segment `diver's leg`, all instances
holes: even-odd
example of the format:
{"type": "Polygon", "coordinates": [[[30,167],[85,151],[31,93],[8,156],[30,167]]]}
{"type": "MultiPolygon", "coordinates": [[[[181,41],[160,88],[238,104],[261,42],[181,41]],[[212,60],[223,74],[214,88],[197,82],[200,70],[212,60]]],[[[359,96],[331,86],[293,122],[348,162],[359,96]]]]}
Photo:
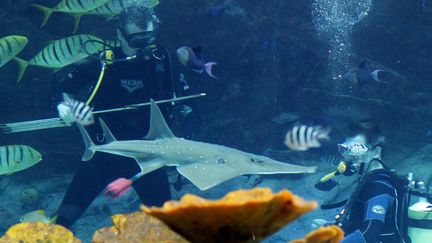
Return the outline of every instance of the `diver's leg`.
{"type": "Polygon", "coordinates": [[[57,212],[57,218],[56,223],[67,227],[74,223],[84,212],[104,188],[112,181],[121,177],[129,178],[139,171],[139,167],[136,162],[130,159],[106,154],[99,153],[90,161],[82,163],[78,170],[75,174],[70,184],[62,202],[57,212]]]}
{"type": "Polygon", "coordinates": [[[148,206],[162,206],[164,202],[165,202],[171,199],[170,187],[167,174],[165,166],[159,169],[146,174],[142,177],[133,183],[133,186],[140,198],[143,203],[148,206]]]}

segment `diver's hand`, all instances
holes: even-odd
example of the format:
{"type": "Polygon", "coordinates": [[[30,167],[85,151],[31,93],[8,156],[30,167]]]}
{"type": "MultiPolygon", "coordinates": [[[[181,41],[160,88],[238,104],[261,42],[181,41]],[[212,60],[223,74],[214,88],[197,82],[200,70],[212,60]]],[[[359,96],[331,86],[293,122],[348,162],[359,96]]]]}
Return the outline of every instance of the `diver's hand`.
{"type": "Polygon", "coordinates": [[[61,104],[57,105],[57,108],[59,116],[65,123],[69,125],[73,123],[74,121],[74,117],[71,109],[70,106],[67,105],[63,103],[59,103],[61,104]]]}

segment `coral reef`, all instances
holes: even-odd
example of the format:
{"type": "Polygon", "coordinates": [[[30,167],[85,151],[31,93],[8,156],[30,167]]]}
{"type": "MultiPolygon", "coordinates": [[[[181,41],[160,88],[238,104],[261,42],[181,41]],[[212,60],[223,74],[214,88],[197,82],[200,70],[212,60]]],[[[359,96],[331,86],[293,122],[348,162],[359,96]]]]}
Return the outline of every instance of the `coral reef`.
{"type": "MultiPolygon", "coordinates": [[[[161,242],[170,243],[207,242],[211,243],[222,242],[232,243],[237,242],[258,242],[304,214],[316,208],[317,204],[312,201],[306,201],[285,189],[275,194],[268,188],[256,188],[249,190],[240,190],[231,192],[219,200],[208,200],[188,193],[179,201],[167,201],[162,208],[141,206],[142,211],[129,214],[117,214],[112,216],[113,226],[100,229],[94,233],[92,242],[96,243],[161,242]]],[[[74,243],[81,242],[68,230],[61,226],[37,222],[32,223],[23,223],[12,226],[0,240],[0,243],[13,242],[66,242],[74,243]]],[[[343,237],[343,232],[338,227],[330,227],[320,229],[309,234],[304,242],[319,242],[313,240],[318,239],[336,240],[343,237]]]]}
{"type": "Polygon", "coordinates": [[[311,232],[303,239],[291,241],[290,243],[336,243],[340,242],[343,238],[344,237],[344,233],[340,227],[333,225],[332,226],[326,227],[321,227],[311,232]]]}
{"type": "Polygon", "coordinates": [[[273,194],[270,188],[255,188],[250,190],[241,190],[230,192],[226,196],[219,200],[208,200],[193,195],[187,194],[179,201],[172,201],[166,202],[162,208],[141,206],[143,211],[160,219],[176,231],[192,242],[252,242],[262,239],[278,230],[288,223],[296,219],[303,214],[316,208],[316,203],[306,201],[286,190],[273,194]]]}
{"type": "Polygon", "coordinates": [[[95,232],[92,241],[94,243],[125,243],[134,242],[149,243],[153,242],[176,243],[184,243],[189,242],[181,236],[171,230],[171,229],[158,219],[142,212],[138,212],[126,215],[122,214],[118,214],[111,217],[114,225],[115,226],[103,228],[95,232]]]}
{"type": "Polygon", "coordinates": [[[62,226],[58,225],[54,225],[40,222],[32,222],[30,223],[23,223],[17,224],[13,226],[8,230],[4,236],[0,238],[0,243],[23,242],[29,243],[33,242],[44,243],[52,242],[71,243],[79,243],[82,241],[74,237],[73,233],[68,230],[62,226]]]}

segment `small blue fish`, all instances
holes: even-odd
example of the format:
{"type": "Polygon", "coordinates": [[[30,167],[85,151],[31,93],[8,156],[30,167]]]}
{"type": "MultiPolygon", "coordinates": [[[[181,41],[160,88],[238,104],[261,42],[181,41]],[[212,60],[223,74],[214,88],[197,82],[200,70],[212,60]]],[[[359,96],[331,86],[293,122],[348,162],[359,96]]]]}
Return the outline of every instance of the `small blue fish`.
{"type": "Polygon", "coordinates": [[[379,75],[380,72],[383,72],[383,70],[378,69],[371,71],[367,66],[366,61],[364,61],[356,68],[354,68],[348,71],[348,73],[344,76],[350,77],[356,82],[359,87],[361,87],[365,85],[366,84],[373,82],[388,83],[388,82],[380,80],[379,75]]]}
{"type": "Polygon", "coordinates": [[[212,74],[212,67],[218,63],[214,62],[205,62],[202,56],[202,47],[191,48],[189,47],[183,46],[185,47],[181,47],[176,51],[177,57],[180,63],[184,66],[191,69],[191,70],[195,72],[202,73],[205,71],[209,76],[213,78],[218,78],[212,74]]]}

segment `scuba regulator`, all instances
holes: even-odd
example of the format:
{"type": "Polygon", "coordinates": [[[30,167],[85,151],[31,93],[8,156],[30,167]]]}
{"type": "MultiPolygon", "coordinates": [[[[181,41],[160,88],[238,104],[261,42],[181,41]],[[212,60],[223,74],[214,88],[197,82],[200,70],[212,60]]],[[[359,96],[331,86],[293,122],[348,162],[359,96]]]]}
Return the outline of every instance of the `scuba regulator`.
{"type": "Polygon", "coordinates": [[[319,182],[314,185],[316,189],[323,191],[328,191],[334,188],[337,184],[337,183],[333,178],[340,175],[350,176],[364,169],[364,163],[356,164],[358,163],[346,162],[342,161],[337,165],[337,170],[328,174],[321,178],[319,182]]]}
{"type": "Polygon", "coordinates": [[[106,70],[108,65],[118,62],[129,61],[141,57],[145,60],[149,60],[151,55],[158,60],[162,60],[166,57],[162,54],[159,56],[156,54],[157,48],[155,44],[156,36],[154,32],[154,28],[152,23],[149,23],[146,31],[143,31],[129,34],[122,28],[118,28],[122,33],[125,39],[130,47],[139,49],[138,53],[132,56],[128,56],[123,58],[116,58],[113,51],[117,47],[121,45],[117,41],[109,43],[110,42],[102,42],[98,40],[88,40],[82,44],[82,48],[86,53],[90,57],[97,60],[101,62],[101,69],[100,74],[92,93],[88,99],[87,98],[86,104],[89,105],[94,98],[101,84],[106,70]],[[87,46],[87,45],[91,43],[95,43],[102,44],[103,48],[97,55],[89,52],[87,46]]]}
{"type": "MultiPolygon", "coordinates": [[[[155,43],[156,39],[156,36],[153,30],[148,30],[144,31],[125,35],[125,39],[130,47],[137,48],[139,49],[136,55],[128,56],[121,58],[116,58],[113,50],[121,45],[118,41],[110,42],[102,42],[98,40],[88,40],[82,44],[82,48],[90,58],[97,60],[101,63],[101,69],[100,74],[92,93],[85,103],[89,105],[94,98],[102,82],[107,66],[117,62],[121,62],[133,60],[141,57],[144,60],[148,60],[152,57],[159,62],[164,61],[167,57],[170,68],[170,77],[172,89],[171,94],[175,99],[176,97],[175,88],[172,70],[172,61],[167,48],[164,48],[165,53],[158,48],[155,43]],[[87,46],[89,43],[97,43],[102,45],[103,49],[97,54],[90,53],[87,46]]],[[[122,33],[125,31],[119,28],[122,33]]]]}

